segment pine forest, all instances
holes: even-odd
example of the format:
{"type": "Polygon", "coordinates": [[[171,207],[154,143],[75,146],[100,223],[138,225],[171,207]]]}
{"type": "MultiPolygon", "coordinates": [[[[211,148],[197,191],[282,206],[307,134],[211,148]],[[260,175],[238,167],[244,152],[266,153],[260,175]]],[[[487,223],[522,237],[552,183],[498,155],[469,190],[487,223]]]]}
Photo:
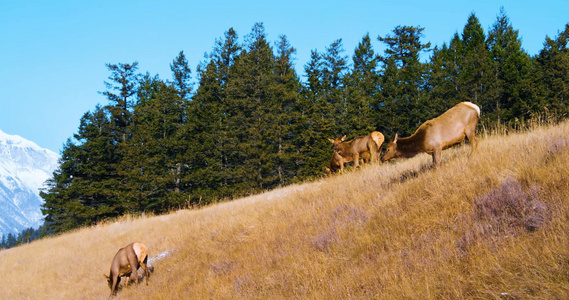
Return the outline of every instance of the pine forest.
{"type": "Polygon", "coordinates": [[[108,101],[83,114],[76,134],[68,139],[61,152],[60,165],[41,194],[45,202],[42,208],[45,219],[44,230],[51,235],[128,214],[160,213],[227,200],[325,176],[332,152],[332,146],[328,139],[345,135],[350,139],[377,130],[388,139],[395,135],[408,136],[423,122],[439,115],[459,102],[470,101],[482,107],[478,130],[500,124],[514,128],[522,121],[545,116],[559,120],[567,117],[569,110],[569,23],[554,37],[544,37],[543,49],[532,57],[523,49],[519,34],[502,9],[486,33],[474,12],[470,15],[463,29],[441,46],[424,42],[423,27],[397,25],[388,35],[375,37],[365,34],[351,55],[346,52],[341,39],[333,41],[321,52],[313,49],[309,62],[303,66],[304,75],[299,75],[294,64],[296,50],[283,34],[275,41],[268,41],[263,23],[256,23],[243,39],[231,27],[218,39],[204,60],[198,63],[194,72],[183,50],[170,63],[171,80],[139,71],[138,62],[107,64],[109,74],[104,91],[99,93],[108,101]],[[384,53],[376,53],[372,46],[372,38],[385,45],[384,53]]]}

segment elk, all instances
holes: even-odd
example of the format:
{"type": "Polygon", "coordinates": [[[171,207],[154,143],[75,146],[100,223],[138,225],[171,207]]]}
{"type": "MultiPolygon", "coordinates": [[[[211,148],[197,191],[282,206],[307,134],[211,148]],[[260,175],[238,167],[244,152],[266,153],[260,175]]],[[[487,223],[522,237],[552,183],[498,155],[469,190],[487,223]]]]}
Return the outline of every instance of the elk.
{"type": "Polygon", "coordinates": [[[139,279],[138,270],[140,266],[144,271],[146,278],[146,283],[148,286],[148,281],[150,274],[147,265],[148,256],[149,254],[146,247],[143,243],[135,242],[120,249],[119,250],[114,257],[111,266],[109,276],[105,275],[111,292],[109,299],[115,294],[118,286],[123,276],[131,276],[126,281],[136,281],[138,285],[139,279]]]}
{"type": "MultiPolygon", "coordinates": [[[[381,146],[384,141],[384,135],[377,131],[374,131],[365,136],[360,136],[348,141],[344,141],[346,137],[345,134],[342,138],[328,139],[334,146],[334,152],[338,154],[342,159],[340,162],[340,172],[343,172],[343,162],[348,162],[353,161],[356,169],[359,165],[359,159],[365,156],[365,152],[369,152],[369,157],[372,162],[377,161],[379,162],[379,158],[381,150],[381,146]]],[[[334,155],[331,159],[334,160],[334,155]]],[[[331,168],[332,166],[332,160],[331,162],[331,168]]]]}
{"type": "MultiPolygon", "coordinates": [[[[339,155],[337,151],[333,151],[333,154],[331,159],[329,168],[326,168],[329,173],[331,174],[336,172],[339,170],[340,174],[343,173],[345,163],[347,163],[352,162],[351,158],[345,158],[340,155],[339,155]]],[[[360,153],[360,159],[367,163],[370,160],[371,156],[369,151],[364,152],[360,153]]]]}
{"type": "Polygon", "coordinates": [[[433,164],[436,169],[440,164],[442,150],[446,149],[463,141],[466,137],[472,145],[472,149],[471,154],[476,151],[478,144],[478,139],[475,135],[476,128],[480,115],[480,108],[476,105],[470,102],[461,102],[450,109],[438,117],[424,122],[416,131],[413,135],[405,138],[399,138],[397,133],[387,147],[386,152],[382,159],[384,162],[393,158],[403,157],[408,158],[415,156],[416,154],[424,152],[432,155],[433,164]]]}

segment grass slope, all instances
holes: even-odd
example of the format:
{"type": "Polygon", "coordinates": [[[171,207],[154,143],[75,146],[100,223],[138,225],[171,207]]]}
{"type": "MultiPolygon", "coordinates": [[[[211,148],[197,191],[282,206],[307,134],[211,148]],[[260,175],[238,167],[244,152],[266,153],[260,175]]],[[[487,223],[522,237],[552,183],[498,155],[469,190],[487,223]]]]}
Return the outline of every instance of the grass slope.
{"type": "Polygon", "coordinates": [[[443,165],[438,169],[430,169],[430,157],[425,155],[378,166],[368,166],[356,171],[196,210],[181,210],[168,215],[136,218],[126,217],[116,222],[83,229],[0,252],[0,266],[5,274],[0,299],[106,299],[110,293],[103,275],[108,273],[111,260],[119,248],[133,241],[141,241],[147,244],[152,256],[169,251],[167,256],[154,262],[155,270],[148,285],[130,286],[119,291],[117,299],[338,299],[361,298],[392,299],[569,299],[569,122],[556,125],[534,125],[524,132],[485,134],[475,155],[468,157],[469,145],[443,151],[443,165]]]}

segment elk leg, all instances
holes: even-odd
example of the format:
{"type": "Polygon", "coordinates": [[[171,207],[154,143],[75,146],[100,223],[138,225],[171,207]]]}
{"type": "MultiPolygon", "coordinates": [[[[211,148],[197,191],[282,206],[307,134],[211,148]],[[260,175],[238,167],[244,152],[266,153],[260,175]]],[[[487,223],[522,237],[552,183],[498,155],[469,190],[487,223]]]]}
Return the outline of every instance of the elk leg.
{"type": "Polygon", "coordinates": [[[132,263],[131,264],[131,273],[129,279],[129,281],[136,281],[137,286],[139,282],[138,276],[138,272],[136,264],[132,263]]]}
{"type": "Polygon", "coordinates": [[[359,165],[359,153],[356,152],[354,155],[354,160],[353,158],[354,164],[354,169],[356,169],[359,165]]]}
{"type": "Polygon", "coordinates": [[[379,166],[382,162],[380,158],[381,153],[382,149],[383,140],[380,140],[380,142],[378,146],[376,156],[377,154],[376,160],[377,158],[377,163],[379,166]]]}
{"type": "MultiPolygon", "coordinates": [[[[373,164],[376,160],[376,154],[375,147],[372,146],[369,150],[370,152],[370,157],[366,163],[371,163],[373,164]]],[[[365,163],[365,158],[364,161],[365,163]]]]}
{"type": "Polygon", "coordinates": [[[149,279],[150,273],[148,269],[147,262],[147,256],[144,261],[141,264],[141,266],[145,273],[146,281],[146,285],[148,285],[148,281],[149,279]]]}
{"type": "Polygon", "coordinates": [[[433,161],[433,165],[436,169],[437,168],[440,166],[441,159],[441,155],[442,149],[440,148],[436,148],[432,155],[433,161]]]}
{"type": "Polygon", "coordinates": [[[145,272],[146,280],[146,285],[148,285],[148,284],[150,273],[146,265],[143,265],[143,268],[145,272]]]}
{"type": "Polygon", "coordinates": [[[471,143],[472,149],[470,153],[470,155],[471,155],[476,152],[476,151],[478,147],[478,139],[475,135],[475,129],[467,128],[465,133],[470,143],[471,143]]]}
{"type": "Polygon", "coordinates": [[[111,293],[109,298],[110,300],[115,293],[116,295],[116,291],[120,282],[120,278],[118,275],[115,279],[114,274],[111,280],[112,280],[111,289],[111,293]]]}

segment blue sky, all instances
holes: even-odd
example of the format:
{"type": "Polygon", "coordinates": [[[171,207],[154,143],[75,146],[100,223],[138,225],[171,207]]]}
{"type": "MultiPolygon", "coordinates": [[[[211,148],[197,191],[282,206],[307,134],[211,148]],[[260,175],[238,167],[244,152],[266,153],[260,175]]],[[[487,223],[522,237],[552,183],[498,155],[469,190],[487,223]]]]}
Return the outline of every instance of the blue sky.
{"type": "Polygon", "coordinates": [[[97,104],[106,105],[108,100],[97,92],[105,91],[104,82],[110,74],[104,64],[139,62],[139,72],[159,76],[163,79],[171,79],[170,64],[180,51],[184,51],[195,79],[197,65],[229,28],[234,28],[242,41],[256,22],[263,22],[268,41],[273,42],[283,33],[296,50],[296,70],[304,76],[303,67],[309,60],[311,50],[322,52],[335,40],[342,38],[346,56],[351,57],[355,48],[365,34],[369,32],[375,52],[383,54],[384,46],[376,37],[388,35],[398,25],[418,26],[425,27],[423,41],[439,46],[450,41],[455,32],[461,33],[471,12],[475,13],[486,33],[495,22],[502,5],[515,30],[519,30],[523,48],[532,56],[542,50],[546,35],[555,38],[569,21],[569,1],[482,0],[470,1],[427,1],[423,0],[391,1],[338,1],[334,0],[302,1],[293,0],[283,1],[256,0],[252,1],[172,1],[99,1],[74,0],[66,1],[0,0],[0,129],[6,133],[21,136],[59,154],[67,139],[77,132],[80,118],[86,112],[94,109],[97,104]]]}

